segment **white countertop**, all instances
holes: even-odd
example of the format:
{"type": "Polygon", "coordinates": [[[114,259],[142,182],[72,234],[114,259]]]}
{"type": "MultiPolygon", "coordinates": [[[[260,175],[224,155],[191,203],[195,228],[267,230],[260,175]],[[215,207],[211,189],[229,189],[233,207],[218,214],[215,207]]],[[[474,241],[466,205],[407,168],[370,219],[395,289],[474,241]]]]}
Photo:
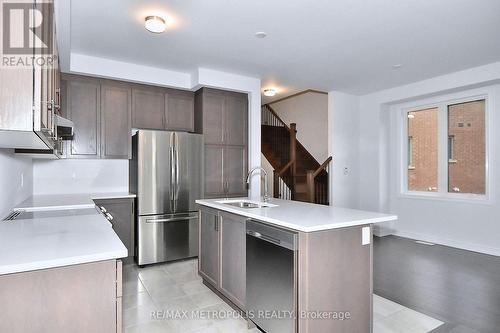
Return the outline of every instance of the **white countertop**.
{"type": "MultiPolygon", "coordinates": [[[[373,212],[357,210],[332,206],[326,206],[294,201],[275,199],[271,199],[268,203],[278,206],[276,207],[254,208],[241,208],[221,203],[225,199],[208,199],[204,200],[196,200],[198,204],[265,222],[279,226],[303,232],[310,232],[334,229],[396,220],[398,216],[373,212]]],[[[253,201],[245,198],[233,198],[227,200],[232,201],[239,199],[253,201]]]]}
{"type": "Polygon", "coordinates": [[[114,192],[110,193],[75,194],[55,195],[35,195],[27,199],[15,207],[14,210],[24,210],[28,211],[49,210],[74,209],[80,209],[91,208],[95,206],[93,200],[104,199],[127,198],[135,198],[137,195],[127,192],[114,192]]]}
{"type": "Polygon", "coordinates": [[[109,222],[95,209],[87,215],[74,215],[70,216],[26,219],[17,219],[13,221],[0,221],[0,275],[79,264],[127,257],[127,250],[114,231],[109,222]]]}

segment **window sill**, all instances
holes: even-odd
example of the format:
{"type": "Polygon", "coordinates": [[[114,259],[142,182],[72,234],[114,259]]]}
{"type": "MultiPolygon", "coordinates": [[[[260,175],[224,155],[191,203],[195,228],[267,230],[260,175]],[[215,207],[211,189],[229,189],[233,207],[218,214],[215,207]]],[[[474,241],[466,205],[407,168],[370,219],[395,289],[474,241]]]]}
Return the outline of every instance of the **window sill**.
{"type": "Polygon", "coordinates": [[[445,194],[433,192],[425,193],[427,192],[403,192],[398,195],[399,198],[404,199],[413,199],[424,200],[441,201],[450,202],[465,203],[476,204],[489,205],[493,205],[494,203],[491,197],[489,197],[486,195],[479,195],[455,194],[451,193],[445,194]]]}

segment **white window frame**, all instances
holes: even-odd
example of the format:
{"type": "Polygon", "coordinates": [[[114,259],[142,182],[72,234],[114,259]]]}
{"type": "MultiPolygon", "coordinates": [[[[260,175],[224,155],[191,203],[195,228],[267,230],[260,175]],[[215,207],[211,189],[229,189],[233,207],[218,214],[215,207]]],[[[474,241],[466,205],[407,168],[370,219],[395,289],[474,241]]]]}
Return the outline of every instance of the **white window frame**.
{"type": "Polygon", "coordinates": [[[398,123],[398,128],[400,128],[399,143],[400,150],[399,151],[400,159],[399,165],[400,175],[399,179],[400,187],[400,197],[440,200],[463,201],[491,204],[493,196],[492,192],[492,179],[490,162],[492,158],[491,128],[492,124],[491,118],[492,110],[490,110],[494,93],[491,89],[474,90],[458,93],[401,104],[395,108],[399,110],[398,123]],[[449,164],[448,157],[448,105],[476,101],[485,99],[485,194],[459,193],[452,193],[448,192],[448,168],[449,164]],[[418,191],[408,191],[408,113],[427,109],[436,108],[438,109],[438,191],[434,192],[418,191]]]}

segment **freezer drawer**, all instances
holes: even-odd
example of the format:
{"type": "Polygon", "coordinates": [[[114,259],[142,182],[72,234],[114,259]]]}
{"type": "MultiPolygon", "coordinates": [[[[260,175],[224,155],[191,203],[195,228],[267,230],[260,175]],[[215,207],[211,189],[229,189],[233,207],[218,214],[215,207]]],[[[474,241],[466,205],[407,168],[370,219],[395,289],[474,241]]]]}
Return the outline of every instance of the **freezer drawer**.
{"type": "Polygon", "coordinates": [[[139,265],[144,265],[198,256],[198,212],[190,212],[188,213],[139,216],[138,231],[138,242],[137,261],[139,265]]]}

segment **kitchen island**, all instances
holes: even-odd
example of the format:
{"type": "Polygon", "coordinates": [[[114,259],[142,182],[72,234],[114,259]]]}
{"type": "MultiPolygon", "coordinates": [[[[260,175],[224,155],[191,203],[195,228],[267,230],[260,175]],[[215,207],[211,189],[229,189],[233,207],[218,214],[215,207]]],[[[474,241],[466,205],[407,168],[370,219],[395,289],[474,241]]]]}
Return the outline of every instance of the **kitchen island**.
{"type": "Polygon", "coordinates": [[[200,207],[200,239],[199,272],[205,284],[225,299],[228,303],[248,316],[249,325],[256,325],[268,333],[294,332],[299,333],[355,332],[372,333],[372,267],[373,263],[372,224],[395,220],[398,216],[350,209],[275,199],[263,203],[240,198],[235,199],[220,199],[198,200],[200,207]]]}

